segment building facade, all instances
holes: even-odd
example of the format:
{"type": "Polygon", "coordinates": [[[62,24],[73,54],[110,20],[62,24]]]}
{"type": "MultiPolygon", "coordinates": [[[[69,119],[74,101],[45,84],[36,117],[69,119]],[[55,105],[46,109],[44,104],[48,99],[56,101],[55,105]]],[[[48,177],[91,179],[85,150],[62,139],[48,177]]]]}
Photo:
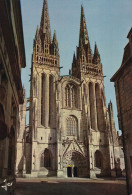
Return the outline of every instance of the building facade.
{"type": "MultiPolygon", "coordinates": [[[[89,177],[117,175],[121,175],[121,170],[124,170],[124,165],[121,147],[119,143],[119,137],[115,128],[113,116],[112,104],[111,101],[107,110],[105,99],[104,89],[103,70],[97,46],[95,43],[94,55],[92,52],[87,31],[83,7],[81,7],[81,16],[79,42],[76,53],[73,57],[72,69],[68,76],[60,76],[59,51],[56,33],[55,31],[52,39],[51,40],[50,26],[47,3],[47,0],[45,0],[43,5],[40,28],[37,28],[33,46],[33,50],[31,70],[31,76],[30,99],[28,100],[30,103],[29,126],[24,129],[23,125],[26,121],[21,121],[23,130],[20,130],[21,134],[17,138],[22,141],[24,135],[24,150],[21,145],[18,152],[20,156],[17,165],[18,175],[37,177],[56,175],[59,177],[89,177]],[[20,159],[22,159],[22,163],[20,165],[20,159]]],[[[22,113],[25,118],[26,112],[26,103],[22,113]]]]}
{"type": "MultiPolygon", "coordinates": [[[[16,155],[16,146],[17,134],[19,118],[19,104],[23,104],[23,91],[21,79],[21,68],[25,68],[26,64],[25,59],[25,55],[23,35],[20,1],[11,0],[9,1],[4,0],[0,0],[0,187],[1,183],[6,189],[6,183],[15,182],[16,155]]],[[[0,190],[1,193],[1,187],[0,190]]]]}
{"type": "Polygon", "coordinates": [[[128,37],[129,41],[124,50],[124,54],[121,66],[117,72],[115,73],[111,79],[111,81],[115,83],[115,88],[117,104],[118,114],[119,127],[122,131],[123,139],[123,145],[125,157],[126,172],[128,188],[128,194],[132,194],[132,100],[131,102],[132,94],[132,27],[128,34],[127,39],[128,37]]]}

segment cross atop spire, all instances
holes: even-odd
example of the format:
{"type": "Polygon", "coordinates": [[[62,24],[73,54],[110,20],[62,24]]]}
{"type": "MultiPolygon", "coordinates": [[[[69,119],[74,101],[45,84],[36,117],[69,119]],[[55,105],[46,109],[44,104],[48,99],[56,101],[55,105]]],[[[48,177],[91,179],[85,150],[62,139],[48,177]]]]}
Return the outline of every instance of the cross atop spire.
{"type": "Polygon", "coordinates": [[[50,39],[51,39],[50,26],[49,18],[48,9],[47,0],[44,0],[43,2],[43,6],[41,18],[40,27],[40,32],[48,36],[49,38],[50,39]]]}
{"type": "Polygon", "coordinates": [[[79,46],[88,44],[89,43],[89,39],[86,25],[85,19],[83,6],[81,6],[81,14],[80,27],[80,31],[79,42],[79,46]]]}

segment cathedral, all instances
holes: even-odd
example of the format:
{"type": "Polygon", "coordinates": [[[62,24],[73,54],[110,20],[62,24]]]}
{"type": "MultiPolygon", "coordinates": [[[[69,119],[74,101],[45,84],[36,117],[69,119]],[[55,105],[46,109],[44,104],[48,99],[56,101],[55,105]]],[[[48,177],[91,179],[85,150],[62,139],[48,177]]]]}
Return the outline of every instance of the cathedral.
{"type": "Polygon", "coordinates": [[[79,36],[79,43],[73,57],[72,67],[68,75],[60,76],[59,51],[56,32],[55,30],[52,39],[51,37],[49,15],[48,11],[47,0],[44,0],[43,5],[40,26],[36,31],[33,46],[32,62],[31,66],[30,89],[30,98],[26,100],[26,93],[24,104],[20,106],[20,117],[19,124],[20,126],[17,137],[17,162],[16,168],[17,176],[28,177],[43,177],[47,176],[68,177],[88,177],[92,178],[110,176],[121,176],[124,168],[124,159],[122,147],[122,140],[115,128],[113,113],[112,103],[110,102],[107,109],[105,98],[103,69],[97,45],[95,44],[94,53],[91,49],[86,24],[83,6],[81,6],[80,31],[79,36]],[[29,110],[29,124],[27,127],[25,120],[26,110],[29,110]],[[26,107],[27,103],[29,103],[29,107],[26,107]]]}

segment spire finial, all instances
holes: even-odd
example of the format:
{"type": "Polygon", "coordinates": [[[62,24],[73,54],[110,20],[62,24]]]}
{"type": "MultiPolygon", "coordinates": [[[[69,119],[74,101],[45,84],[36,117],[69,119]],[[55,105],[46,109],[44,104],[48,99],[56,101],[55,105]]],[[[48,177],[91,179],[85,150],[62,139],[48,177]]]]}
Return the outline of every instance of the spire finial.
{"type": "Polygon", "coordinates": [[[43,3],[42,13],[41,17],[40,28],[40,32],[47,35],[49,38],[49,40],[51,36],[50,29],[50,25],[49,18],[48,9],[47,0],[44,0],[43,3]]]}
{"type": "Polygon", "coordinates": [[[79,42],[79,46],[81,46],[81,44],[86,45],[84,44],[89,44],[89,39],[86,25],[84,13],[83,5],[81,5],[81,12],[80,27],[80,31],[79,42]]]}

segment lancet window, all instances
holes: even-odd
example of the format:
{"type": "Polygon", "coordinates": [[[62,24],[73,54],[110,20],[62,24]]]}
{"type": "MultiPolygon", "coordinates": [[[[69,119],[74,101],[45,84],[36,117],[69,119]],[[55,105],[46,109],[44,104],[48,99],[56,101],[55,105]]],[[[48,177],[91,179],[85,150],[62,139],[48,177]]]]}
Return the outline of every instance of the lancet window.
{"type": "Polygon", "coordinates": [[[69,116],[66,121],[67,129],[67,135],[70,136],[77,136],[77,130],[78,126],[77,123],[77,119],[75,117],[71,116],[69,116]]]}
{"type": "Polygon", "coordinates": [[[65,89],[65,106],[71,108],[77,108],[77,87],[76,89],[75,85],[71,84],[68,84],[65,89]]]}

